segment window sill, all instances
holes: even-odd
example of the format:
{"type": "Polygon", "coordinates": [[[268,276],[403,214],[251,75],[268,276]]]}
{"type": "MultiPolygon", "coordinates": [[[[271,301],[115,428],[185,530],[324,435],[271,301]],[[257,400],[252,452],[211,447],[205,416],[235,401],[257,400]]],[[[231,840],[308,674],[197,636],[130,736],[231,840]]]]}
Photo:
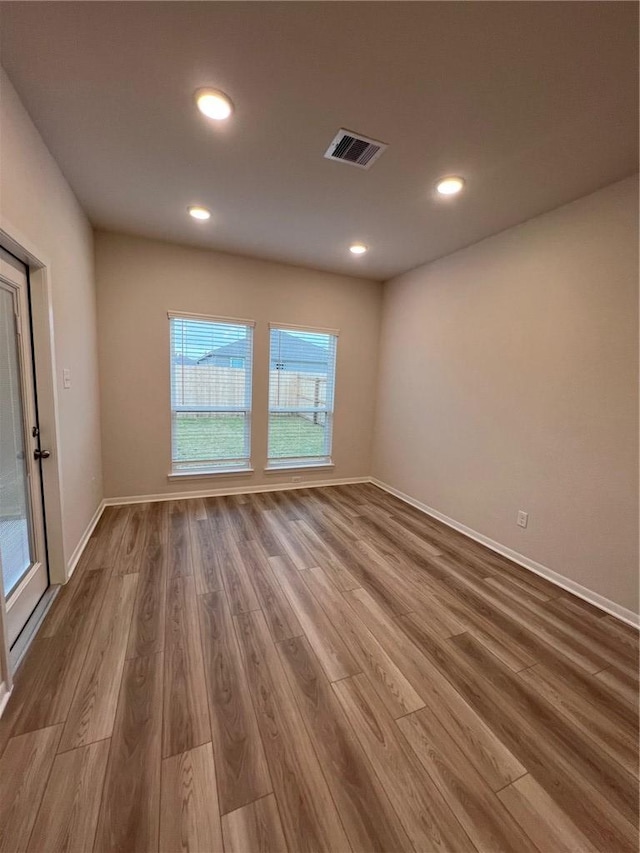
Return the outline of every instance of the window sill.
{"type": "Polygon", "coordinates": [[[271,473],[280,473],[290,471],[318,470],[325,469],[331,469],[335,467],[334,463],[298,463],[294,464],[272,465],[265,467],[264,472],[268,474],[271,473]]]}
{"type": "Polygon", "coordinates": [[[167,480],[197,479],[226,477],[249,474],[255,473],[253,468],[240,467],[242,468],[234,468],[204,471],[194,471],[170,472],[167,476],[167,480]]]}

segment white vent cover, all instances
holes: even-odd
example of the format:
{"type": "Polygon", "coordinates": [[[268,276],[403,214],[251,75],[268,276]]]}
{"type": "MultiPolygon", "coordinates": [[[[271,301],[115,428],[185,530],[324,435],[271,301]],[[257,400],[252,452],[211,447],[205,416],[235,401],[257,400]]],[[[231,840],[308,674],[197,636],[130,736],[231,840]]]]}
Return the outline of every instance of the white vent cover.
{"type": "Polygon", "coordinates": [[[384,143],[368,138],[345,129],[340,129],[330,144],[324,155],[325,158],[343,162],[364,169],[369,169],[388,146],[384,143]]]}

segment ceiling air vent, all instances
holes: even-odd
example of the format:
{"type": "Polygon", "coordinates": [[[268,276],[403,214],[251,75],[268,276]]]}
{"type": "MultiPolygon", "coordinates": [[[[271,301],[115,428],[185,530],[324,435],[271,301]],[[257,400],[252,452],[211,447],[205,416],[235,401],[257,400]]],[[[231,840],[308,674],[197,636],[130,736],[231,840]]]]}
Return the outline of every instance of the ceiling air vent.
{"type": "Polygon", "coordinates": [[[340,129],[330,144],[324,155],[327,159],[339,161],[364,169],[370,168],[388,146],[384,143],[368,138],[345,129],[340,129]]]}

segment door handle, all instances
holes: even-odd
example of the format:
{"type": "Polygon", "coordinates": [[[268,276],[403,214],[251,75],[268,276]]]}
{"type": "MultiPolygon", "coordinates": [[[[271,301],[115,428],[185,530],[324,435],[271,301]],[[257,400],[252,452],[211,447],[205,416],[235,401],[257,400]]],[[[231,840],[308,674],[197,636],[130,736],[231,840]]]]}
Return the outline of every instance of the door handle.
{"type": "Polygon", "coordinates": [[[45,459],[49,458],[51,454],[50,451],[46,450],[34,449],[34,457],[36,460],[41,459],[45,459]]]}

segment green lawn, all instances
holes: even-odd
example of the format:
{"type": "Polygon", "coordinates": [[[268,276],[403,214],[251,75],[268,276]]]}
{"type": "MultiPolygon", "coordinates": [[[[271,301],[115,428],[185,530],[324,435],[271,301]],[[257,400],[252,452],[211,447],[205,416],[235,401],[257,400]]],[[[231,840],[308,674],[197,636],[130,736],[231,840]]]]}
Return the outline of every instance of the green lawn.
{"type": "MultiPolygon", "coordinates": [[[[176,421],[176,453],[175,461],[195,461],[216,458],[238,459],[244,455],[244,418],[233,414],[192,418],[178,415],[176,421]]],[[[322,456],[324,452],[324,428],[300,416],[280,415],[271,419],[269,431],[269,452],[270,458],[290,456],[322,456]]]]}

